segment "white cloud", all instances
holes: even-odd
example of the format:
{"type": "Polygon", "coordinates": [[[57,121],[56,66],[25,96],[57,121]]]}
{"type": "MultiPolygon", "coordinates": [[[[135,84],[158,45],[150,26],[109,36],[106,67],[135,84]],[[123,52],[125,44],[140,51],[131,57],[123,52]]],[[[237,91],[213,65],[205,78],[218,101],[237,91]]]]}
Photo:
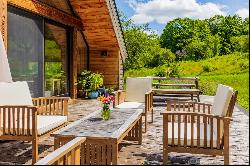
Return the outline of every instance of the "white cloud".
{"type": "Polygon", "coordinates": [[[237,14],[244,19],[245,18],[249,17],[249,9],[245,8],[243,8],[238,10],[237,9],[236,14],[237,14]]]}
{"type": "Polygon", "coordinates": [[[225,6],[218,4],[212,3],[210,2],[203,4],[198,3],[197,0],[151,0],[144,2],[146,1],[140,0],[141,1],[135,0],[128,0],[129,5],[135,10],[135,14],[131,17],[135,22],[139,24],[144,23],[156,22],[161,24],[165,24],[170,21],[176,18],[183,18],[185,17],[201,19],[209,18],[215,15],[226,15],[226,12],[222,10],[226,7],[225,6]]]}

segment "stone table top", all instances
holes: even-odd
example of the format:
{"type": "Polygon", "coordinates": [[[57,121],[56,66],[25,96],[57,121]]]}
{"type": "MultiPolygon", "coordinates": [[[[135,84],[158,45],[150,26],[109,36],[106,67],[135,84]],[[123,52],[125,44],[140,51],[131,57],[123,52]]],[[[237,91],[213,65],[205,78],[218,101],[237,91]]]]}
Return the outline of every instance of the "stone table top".
{"type": "Polygon", "coordinates": [[[51,136],[56,137],[81,137],[105,139],[110,138],[118,139],[122,133],[124,133],[131,125],[134,122],[140,117],[143,111],[143,109],[112,109],[110,119],[106,121],[101,118],[101,112],[100,110],[96,111],[89,115],[79,120],[74,122],[67,126],[51,134],[51,136]]]}

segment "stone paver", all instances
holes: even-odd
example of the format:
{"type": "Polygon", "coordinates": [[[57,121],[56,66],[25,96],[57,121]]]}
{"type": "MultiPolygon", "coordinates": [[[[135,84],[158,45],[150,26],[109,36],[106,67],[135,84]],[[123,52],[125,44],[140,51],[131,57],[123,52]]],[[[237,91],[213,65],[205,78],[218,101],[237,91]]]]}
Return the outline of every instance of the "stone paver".
{"type": "MultiPolygon", "coordinates": [[[[120,145],[119,159],[119,163],[122,164],[133,165],[131,164],[146,165],[157,165],[162,164],[162,118],[159,112],[165,109],[165,106],[158,106],[154,107],[155,115],[154,119],[154,123],[148,125],[148,132],[143,134],[143,141],[142,145],[137,145],[130,142],[125,142],[120,145]]],[[[244,165],[249,165],[249,117],[237,108],[236,107],[233,116],[233,121],[231,125],[230,132],[230,150],[231,164],[244,165]]],[[[30,143],[25,143],[16,141],[6,142],[0,142],[0,165],[3,164],[11,165],[14,164],[31,164],[31,148],[30,143]]],[[[215,157],[200,155],[186,154],[170,153],[169,155],[171,164],[191,164],[212,165],[216,164],[222,165],[224,160],[222,156],[215,157]]],[[[77,101],[74,105],[70,106],[69,113],[70,111],[69,120],[74,121],[89,114],[94,111],[101,108],[101,103],[94,100],[80,100],[82,101],[77,101]]],[[[49,137],[44,140],[40,141],[39,150],[39,157],[41,158],[45,156],[49,153],[53,151],[53,138],[49,137]]],[[[201,100],[207,102],[212,102],[213,98],[205,96],[201,96],[201,100]]]]}

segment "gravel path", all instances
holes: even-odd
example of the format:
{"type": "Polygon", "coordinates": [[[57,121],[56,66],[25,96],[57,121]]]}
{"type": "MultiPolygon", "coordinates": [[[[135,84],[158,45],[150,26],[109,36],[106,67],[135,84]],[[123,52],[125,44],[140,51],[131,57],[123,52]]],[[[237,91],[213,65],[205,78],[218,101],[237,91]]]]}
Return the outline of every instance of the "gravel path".
{"type": "MultiPolygon", "coordinates": [[[[148,132],[143,134],[143,141],[142,145],[137,145],[130,142],[125,142],[120,145],[119,159],[119,163],[122,164],[133,165],[131,164],[146,165],[157,165],[162,164],[162,118],[159,113],[166,108],[162,106],[153,107],[155,111],[154,123],[148,125],[148,132]]],[[[237,108],[236,107],[233,116],[233,121],[231,125],[230,132],[230,163],[237,165],[249,165],[249,117],[244,113],[237,108]]],[[[5,142],[0,142],[0,164],[10,165],[17,164],[31,164],[31,144],[26,142],[14,141],[7,141],[5,142]]],[[[169,162],[172,164],[181,164],[214,165],[222,165],[224,162],[223,157],[215,157],[200,155],[186,154],[170,153],[169,156],[170,157],[169,162]]],[[[71,122],[81,118],[96,110],[101,108],[101,104],[95,100],[79,100],[74,103],[75,104],[70,106],[69,113],[70,111],[69,119],[71,122]]],[[[42,158],[49,153],[53,151],[53,138],[48,137],[40,141],[39,148],[39,157],[42,158]]],[[[212,102],[213,98],[206,96],[201,96],[201,100],[205,102],[212,102]]]]}

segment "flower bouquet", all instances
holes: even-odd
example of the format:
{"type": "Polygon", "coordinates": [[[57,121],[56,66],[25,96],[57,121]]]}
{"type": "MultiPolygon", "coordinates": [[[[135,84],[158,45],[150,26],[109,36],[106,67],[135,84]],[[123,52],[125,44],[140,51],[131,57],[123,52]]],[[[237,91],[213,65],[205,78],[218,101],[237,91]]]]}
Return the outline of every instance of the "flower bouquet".
{"type": "Polygon", "coordinates": [[[115,97],[111,96],[106,97],[102,96],[98,98],[103,104],[103,108],[101,114],[101,115],[104,121],[105,120],[109,120],[110,116],[110,111],[111,113],[110,106],[111,102],[115,101],[114,100],[114,98],[115,97]]]}

